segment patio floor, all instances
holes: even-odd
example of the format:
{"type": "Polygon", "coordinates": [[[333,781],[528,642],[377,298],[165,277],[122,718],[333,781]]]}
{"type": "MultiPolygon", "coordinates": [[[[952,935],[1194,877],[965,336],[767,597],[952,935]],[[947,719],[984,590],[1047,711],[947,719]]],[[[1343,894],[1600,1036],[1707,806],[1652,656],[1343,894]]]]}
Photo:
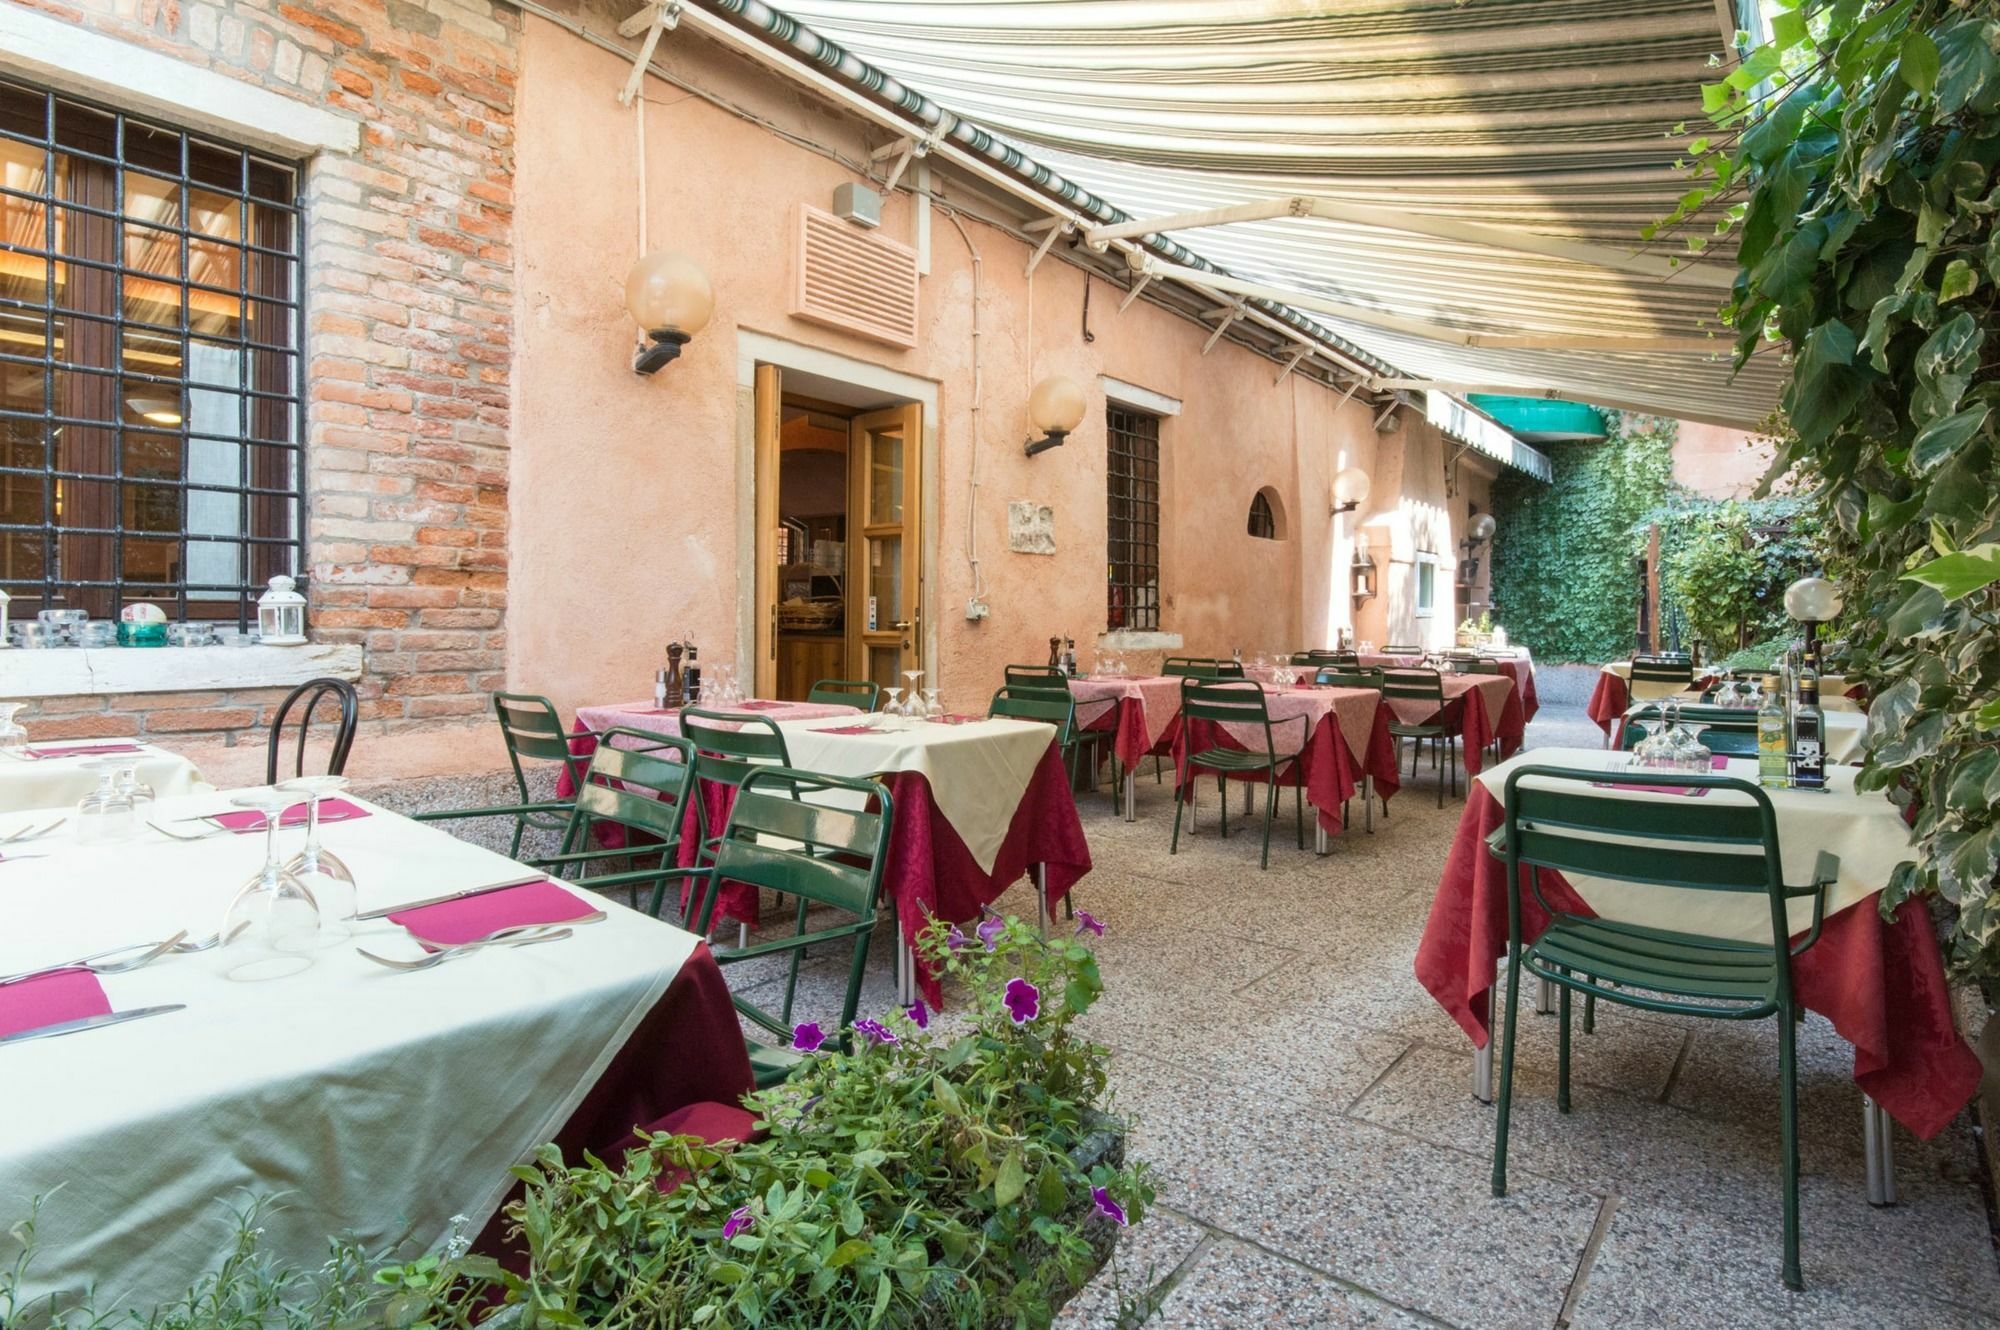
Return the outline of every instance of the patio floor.
{"type": "MultiPolygon", "coordinates": [[[[1281,822],[1268,873],[1258,873],[1255,836],[1202,834],[1168,856],[1171,798],[1142,776],[1138,822],[1118,821],[1101,795],[1082,810],[1096,863],[1077,895],[1110,929],[1097,945],[1107,993],[1088,1021],[1114,1053],[1115,1107],[1136,1122],[1130,1151],[1156,1168],[1159,1206],[1122,1244],[1116,1273],[1126,1295],[1156,1298],[1159,1326],[1556,1327],[2000,1327],[2000,1278],[1969,1118],[1927,1143],[1897,1130],[1899,1206],[1878,1211],[1865,1203],[1860,1096],[1851,1081],[1851,1049],[1812,1016],[1800,1034],[1805,1294],[1781,1287],[1775,1043],[1768,1022],[1748,1029],[1600,1007],[1596,1034],[1576,1037],[1572,1115],[1554,1108],[1555,1018],[1527,1015],[1518,1057],[1509,1198],[1488,1192],[1494,1113],[1469,1095],[1469,1041],[1414,980],[1411,963],[1461,805],[1448,797],[1440,811],[1428,768],[1398,796],[1372,836],[1351,830],[1324,861],[1296,850],[1281,822]]],[[[1579,709],[1545,707],[1528,732],[1531,747],[1600,742],[1579,709]]],[[[1120,1303],[1109,1271],[1063,1313],[1063,1326],[1114,1326],[1120,1303]]],[[[894,1002],[885,943],[861,1010],[894,1002]]],[[[1002,907],[1033,917],[1033,898],[1021,888],[1002,907]]]]}

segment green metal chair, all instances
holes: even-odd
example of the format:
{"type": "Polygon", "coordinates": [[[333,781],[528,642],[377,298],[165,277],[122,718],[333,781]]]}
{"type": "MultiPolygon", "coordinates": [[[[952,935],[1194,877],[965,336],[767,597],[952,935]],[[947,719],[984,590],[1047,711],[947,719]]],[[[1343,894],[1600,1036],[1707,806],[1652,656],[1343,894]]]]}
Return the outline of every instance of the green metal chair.
{"type": "MultiPolygon", "coordinates": [[[[1309,718],[1303,714],[1278,723],[1299,722],[1302,731],[1298,750],[1281,757],[1275,750],[1273,729],[1263,689],[1239,684],[1209,682],[1190,676],[1182,682],[1181,720],[1185,728],[1196,722],[1258,727],[1263,735],[1263,750],[1227,748],[1218,741],[1211,746],[1195,749],[1193,728],[1182,731],[1188,739],[1186,789],[1176,790],[1176,813],[1169,854],[1176,853],[1187,793],[1191,795],[1197,766],[1215,771],[1221,812],[1221,836],[1228,838],[1228,776],[1237,773],[1262,773],[1267,789],[1260,868],[1267,870],[1271,830],[1278,799],[1278,776],[1284,767],[1295,762],[1309,734],[1309,718]]],[[[1304,850],[1303,781],[1294,784],[1298,847],[1304,850]]]]}
{"type": "MultiPolygon", "coordinates": [[[[1081,773],[1089,773],[1088,790],[1097,789],[1098,772],[1106,753],[1112,753],[1115,735],[1108,730],[1087,730],[1076,725],[1068,676],[1053,667],[1038,665],[1009,665],[1005,667],[1002,692],[1023,698],[1037,694],[1049,700],[1071,704],[1069,718],[1062,730],[1061,748],[1073,791],[1079,786],[1081,773]]],[[[1117,789],[1117,776],[1113,753],[1112,788],[1117,789]]],[[[1046,716],[1034,716],[1033,719],[1051,719],[1046,716]]],[[[999,714],[989,708],[989,715],[999,714]]]]}
{"type": "Polygon", "coordinates": [[[623,887],[634,903],[641,886],[660,887],[674,871],[686,801],[694,787],[694,751],[686,740],[618,726],[603,733],[578,790],[559,853],[531,859],[531,864],[600,891],[623,887]],[[593,828],[600,823],[610,823],[657,838],[659,845],[590,849],[593,828]],[[585,870],[602,861],[646,859],[658,855],[656,866],[619,869],[589,877],[573,876],[573,870],[585,870]],[[628,747],[615,746],[619,739],[631,741],[628,747]]]}
{"type": "Polygon", "coordinates": [[[1640,655],[1634,658],[1630,667],[1630,683],[1672,684],[1684,689],[1692,685],[1694,667],[1689,657],[1669,657],[1640,655]]]}
{"type": "MultiPolygon", "coordinates": [[[[1714,753],[1735,757],[1754,757],[1758,755],[1757,736],[1757,713],[1748,709],[1697,705],[1681,705],[1678,714],[1685,724],[1705,726],[1700,736],[1701,742],[1714,753]]],[[[1654,702],[1632,710],[1626,717],[1620,740],[1621,749],[1631,750],[1646,733],[1643,722],[1660,718],[1664,709],[1663,703],[1654,702]]]]}
{"type": "Polygon", "coordinates": [[[1337,666],[1320,667],[1315,676],[1315,685],[1326,687],[1371,688],[1380,691],[1384,688],[1384,671],[1381,667],[1337,666]]]}
{"type": "Polygon", "coordinates": [[[1389,644],[1380,648],[1381,654],[1390,655],[1413,655],[1420,656],[1425,654],[1425,648],[1416,644],[1389,644]]]}
{"type": "Polygon", "coordinates": [[[710,827],[706,801],[699,796],[699,781],[739,787],[749,775],[762,768],[791,766],[783,734],[770,718],[689,708],[681,713],[682,734],[693,744],[696,802],[700,831],[700,863],[706,864],[722,829],[710,827]]]}
{"type": "Polygon", "coordinates": [[[1488,844],[1505,862],[1508,888],[1507,985],[1492,1183],[1494,1196],[1506,1195],[1506,1162],[1521,969],[1560,987],[1557,1104],[1562,1114],[1570,1111],[1569,1060],[1572,991],[1648,1011],[1738,1021],[1776,1017],[1779,1046],[1780,1116],[1784,1185],[1783,1276],[1786,1286],[1800,1290],[1795,1019],[1791,960],[1819,940],[1827,887],[1838,873],[1838,860],[1820,851],[1810,885],[1786,885],[1774,812],[1767,793],[1751,782],[1719,775],[1674,775],[1672,783],[1741,797],[1728,800],[1626,799],[1588,793],[1590,785],[1657,785],[1657,773],[1618,773],[1528,765],[1510,772],[1504,788],[1504,818],[1488,844]],[[1543,893],[1539,873],[1544,869],[1624,883],[1766,896],[1771,930],[1768,942],[1719,939],[1571,914],[1553,907],[1543,893]],[[1523,944],[1521,914],[1523,868],[1535,900],[1551,921],[1533,944],[1523,944]],[[1812,922],[1802,941],[1792,944],[1788,902],[1811,898],[1812,922]]]}
{"type": "Polygon", "coordinates": [[[1446,722],[1441,677],[1436,669],[1401,668],[1384,670],[1382,690],[1387,701],[1406,700],[1429,703],[1432,709],[1426,712],[1427,719],[1419,723],[1406,723],[1392,717],[1389,729],[1399,748],[1405,739],[1413,740],[1411,777],[1415,777],[1424,742],[1431,741],[1434,769],[1438,769],[1441,752],[1444,766],[1438,781],[1438,807],[1442,808],[1446,771],[1450,778],[1452,796],[1458,797],[1457,734],[1446,722]]]}
{"type": "MultiPolygon", "coordinates": [[[[890,792],[880,782],[833,777],[780,766],[765,766],[746,772],[728,818],[714,841],[711,866],[676,871],[675,875],[706,879],[693,932],[706,936],[723,881],[740,882],[797,899],[791,934],[731,948],[711,946],[715,960],[725,968],[769,956],[788,955],[789,967],[782,1005],[775,1014],[737,993],[731,996],[738,1013],[775,1038],[748,1040],[752,1069],[759,1089],[783,1081],[803,1060],[792,1048],[794,1007],[801,960],[808,948],[851,938],[853,951],[835,1039],[848,1047],[867,961],[892,824],[893,808],[890,792]],[[833,910],[845,920],[809,928],[809,911],[815,906],[833,910]],[[845,806],[831,806],[814,799],[829,795],[845,806]]],[[[655,892],[651,913],[658,917],[664,898],[664,882],[655,892]]]]}
{"type": "Polygon", "coordinates": [[[873,712],[879,703],[880,685],[873,681],[864,680],[820,679],[812,685],[807,700],[810,704],[851,705],[865,712],[873,712]]]}
{"type": "Polygon", "coordinates": [[[1004,667],[1004,684],[1009,687],[1018,684],[1046,687],[1067,687],[1067,676],[1054,666],[1025,664],[1010,664],[1004,667]]]}
{"type": "Polygon", "coordinates": [[[531,797],[525,760],[561,762],[574,791],[584,786],[588,760],[571,752],[571,739],[594,736],[585,731],[565,732],[555,705],[543,696],[502,692],[493,696],[495,710],[520,798],[515,804],[416,813],[412,820],[430,822],[510,816],[515,824],[508,857],[518,859],[525,829],[562,833],[568,831],[574,806],[574,797],[537,801],[531,797]]]}
{"type": "Polygon", "coordinates": [[[1230,679],[1240,679],[1244,677],[1240,662],[1218,658],[1186,656],[1167,656],[1163,662],[1162,675],[1189,678],[1230,679]]]}

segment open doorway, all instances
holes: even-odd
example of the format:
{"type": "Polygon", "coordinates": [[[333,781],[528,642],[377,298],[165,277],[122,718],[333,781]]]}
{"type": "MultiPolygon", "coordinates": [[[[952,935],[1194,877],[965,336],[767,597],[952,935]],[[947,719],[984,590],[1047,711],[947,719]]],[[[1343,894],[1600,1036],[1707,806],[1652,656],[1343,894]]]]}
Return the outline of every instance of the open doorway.
{"type": "Polygon", "coordinates": [[[887,687],[902,683],[902,671],[922,668],[921,485],[922,406],[913,401],[884,401],[879,393],[805,373],[760,365],[756,376],[759,648],[758,693],[781,700],[804,699],[821,679],[868,679],[887,687]]]}

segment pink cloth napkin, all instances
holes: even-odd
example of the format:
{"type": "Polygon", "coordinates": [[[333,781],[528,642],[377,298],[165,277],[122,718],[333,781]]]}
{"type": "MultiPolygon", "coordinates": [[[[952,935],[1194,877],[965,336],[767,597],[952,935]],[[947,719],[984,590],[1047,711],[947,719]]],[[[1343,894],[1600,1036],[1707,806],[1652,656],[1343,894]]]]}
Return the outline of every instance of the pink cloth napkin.
{"type": "Polygon", "coordinates": [[[0,1037],[66,1022],[110,1013],[112,1008],[97,976],[86,968],[60,970],[0,987],[0,1037]]]}
{"type": "Polygon", "coordinates": [[[40,759],[87,755],[112,755],[137,753],[145,751],[143,745],[127,742],[121,743],[50,745],[31,747],[24,750],[30,757],[40,759]]]}
{"type": "Polygon", "coordinates": [[[872,734],[877,732],[874,728],[866,725],[850,725],[837,727],[817,728],[814,732],[825,734],[854,735],[872,734]]]}
{"type": "MultiPolygon", "coordinates": [[[[206,820],[239,833],[263,831],[265,827],[265,815],[255,808],[242,811],[216,815],[206,820]]],[[[331,798],[321,801],[320,820],[322,825],[368,817],[369,811],[344,799],[331,798]]],[[[287,807],[281,816],[280,829],[304,826],[309,815],[306,801],[287,807]]]]}
{"type": "Polygon", "coordinates": [[[599,906],[585,902],[553,881],[544,880],[407,910],[387,916],[426,945],[450,946],[482,939],[502,929],[525,925],[561,923],[598,912],[599,906]]]}

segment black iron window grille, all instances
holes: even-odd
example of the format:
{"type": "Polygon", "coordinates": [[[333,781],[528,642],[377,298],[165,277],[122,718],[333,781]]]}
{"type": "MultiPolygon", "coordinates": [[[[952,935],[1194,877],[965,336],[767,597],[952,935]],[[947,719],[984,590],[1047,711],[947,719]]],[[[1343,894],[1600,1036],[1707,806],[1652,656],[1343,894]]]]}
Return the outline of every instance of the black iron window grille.
{"type": "Polygon", "coordinates": [[[138,599],[160,603],[172,617],[251,622],[259,589],[275,573],[298,575],[302,564],[301,220],[296,166],[45,90],[0,79],[0,586],[14,597],[14,611],[75,607],[106,618],[138,599]]]}
{"type": "Polygon", "coordinates": [[[1260,491],[1252,499],[1248,515],[1247,530],[1250,537],[1268,540],[1277,540],[1275,513],[1266,495],[1260,491]]]}
{"type": "Polygon", "coordinates": [[[1106,620],[1108,629],[1157,630],[1160,626],[1160,514],[1159,417],[1113,404],[1107,410],[1108,603],[1106,620]]]}

